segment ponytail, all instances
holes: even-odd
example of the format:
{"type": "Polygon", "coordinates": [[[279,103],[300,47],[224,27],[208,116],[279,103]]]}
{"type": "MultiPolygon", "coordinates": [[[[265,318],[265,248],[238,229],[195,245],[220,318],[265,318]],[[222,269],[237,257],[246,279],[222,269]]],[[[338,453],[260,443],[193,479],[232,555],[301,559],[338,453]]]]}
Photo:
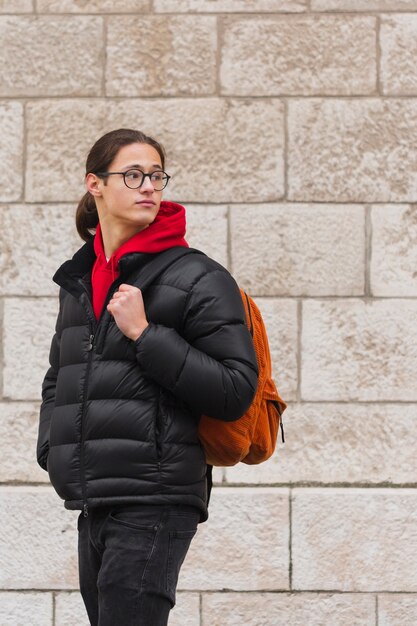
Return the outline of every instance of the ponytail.
{"type": "Polygon", "coordinates": [[[94,234],[90,233],[88,229],[95,229],[99,223],[99,219],[94,197],[88,192],[86,192],[79,202],[76,212],[76,216],[75,218],[77,231],[82,239],[86,242],[94,237],[94,234]]]}

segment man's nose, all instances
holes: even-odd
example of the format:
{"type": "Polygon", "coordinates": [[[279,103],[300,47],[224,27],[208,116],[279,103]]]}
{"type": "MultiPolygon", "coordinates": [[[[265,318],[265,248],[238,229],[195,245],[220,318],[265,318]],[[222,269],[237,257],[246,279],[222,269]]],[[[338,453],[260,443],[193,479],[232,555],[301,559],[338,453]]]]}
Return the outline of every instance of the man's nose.
{"type": "Polygon", "coordinates": [[[141,186],[140,189],[142,190],[149,191],[153,191],[154,189],[154,188],[151,181],[149,176],[145,176],[141,186]]]}

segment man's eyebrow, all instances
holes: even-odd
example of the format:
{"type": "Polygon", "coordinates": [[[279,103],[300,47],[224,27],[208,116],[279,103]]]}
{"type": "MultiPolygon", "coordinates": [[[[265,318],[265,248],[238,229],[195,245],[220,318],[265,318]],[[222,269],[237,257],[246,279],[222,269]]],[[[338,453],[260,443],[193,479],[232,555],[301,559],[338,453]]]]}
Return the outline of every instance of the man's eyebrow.
{"type": "MultiPolygon", "coordinates": [[[[140,164],[130,164],[130,165],[122,167],[121,170],[138,169],[143,170],[143,166],[140,164]]],[[[155,169],[162,170],[162,166],[159,164],[152,164],[150,167],[150,168],[155,169]]]]}

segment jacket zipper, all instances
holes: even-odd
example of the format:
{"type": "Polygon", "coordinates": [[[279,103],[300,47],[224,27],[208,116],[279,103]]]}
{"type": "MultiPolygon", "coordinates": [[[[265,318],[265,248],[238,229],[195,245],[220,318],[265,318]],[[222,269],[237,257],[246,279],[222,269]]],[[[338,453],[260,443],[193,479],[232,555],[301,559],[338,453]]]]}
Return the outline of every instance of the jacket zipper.
{"type": "Polygon", "coordinates": [[[94,345],[94,334],[90,334],[89,339],[88,353],[89,351],[83,394],[83,403],[81,417],[80,463],[80,472],[82,493],[83,505],[83,516],[88,518],[88,507],[86,491],[85,471],[84,462],[84,419],[86,404],[86,399],[88,379],[92,360],[92,353],[94,345]]]}
{"type": "Polygon", "coordinates": [[[119,276],[110,288],[103,307],[99,320],[96,320],[93,308],[90,300],[89,293],[82,279],[80,277],[79,282],[82,286],[87,296],[86,300],[85,309],[87,314],[90,330],[88,350],[88,357],[85,380],[83,392],[83,400],[81,416],[80,451],[80,473],[82,494],[83,506],[83,516],[88,518],[88,504],[86,490],[85,469],[84,465],[85,461],[84,444],[84,419],[86,408],[86,397],[88,386],[88,381],[94,348],[97,344],[94,342],[98,334],[98,330],[100,326],[106,307],[114,292],[122,281],[119,276]]]}
{"type": "Polygon", "coordinates": [[[107,303],[110,299],[111,296],[106,299],[100,319],[96,320],[89,296],[89,292],[81,278],[79,281],[83,288],[87,296],[87,302],[84,306],[87,314],[90,330],[88,350],[88,358],[83,393],[83,400],[81,416],[80,451],[80,474],[82,494],[83,505],[82,509],[84,517],[88,517],[88,504],[86,491],[85,468],[84,433],[84,426],[86,407],[86,398],[88,386],[88,381],[91,367],[93,352],[95,345],[94,341],[97,335],[98,328],[100,324],[107,303]]]}

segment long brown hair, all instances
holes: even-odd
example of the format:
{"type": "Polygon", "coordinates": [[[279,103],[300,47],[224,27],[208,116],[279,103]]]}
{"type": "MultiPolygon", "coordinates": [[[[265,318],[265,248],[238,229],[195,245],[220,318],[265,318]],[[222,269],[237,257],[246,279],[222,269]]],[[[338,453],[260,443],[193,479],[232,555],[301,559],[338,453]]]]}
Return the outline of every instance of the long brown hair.
{"type": "MultiPolygon", "coordinates": [[[[115,158],[120,148],[133,143],[138,143],[147,144],[153,147],[158,153],[161,159],[162,170],[165,166],[165,151],[161,144],[152,138],[137,130],[127,129],[122,128],[108,132],[95,142],[88,155],[86,162],[86,174],[106,171],[115,158]]],[[[87,241],[95,236],[89,231],[96,228],[99,221],[95,200],[89,192],[86,192],[79,202],[76,212],[76,228],[81,238],[85,241],[87,241]]]]}

